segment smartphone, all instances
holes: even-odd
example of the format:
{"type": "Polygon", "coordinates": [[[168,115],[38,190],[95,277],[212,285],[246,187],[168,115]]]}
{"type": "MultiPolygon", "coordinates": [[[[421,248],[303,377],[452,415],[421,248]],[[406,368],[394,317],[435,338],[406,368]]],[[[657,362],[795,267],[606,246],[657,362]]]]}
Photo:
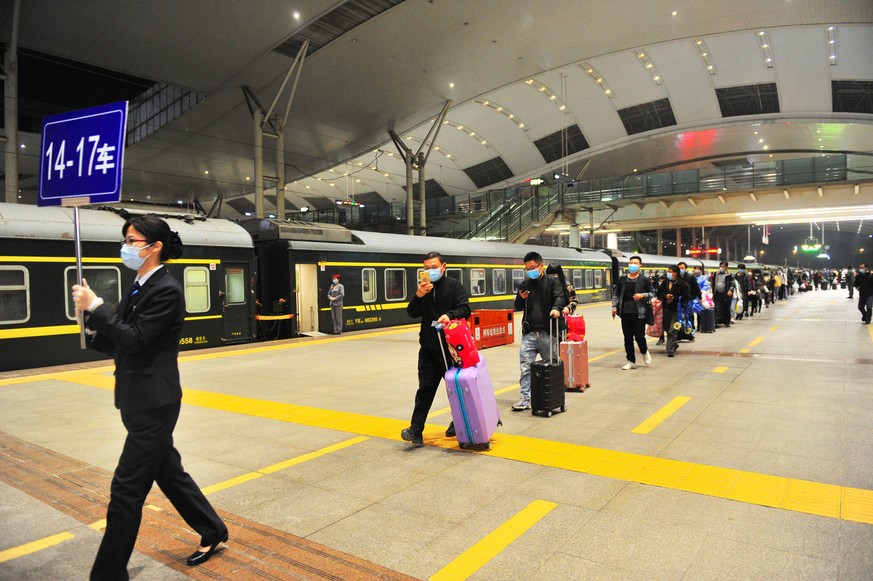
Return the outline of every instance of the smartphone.
{"type": "Polygon", "coordinates": [[[430,279],[429,275],[427,271],[423,271],[419,272],[419,277],[420,283],[429,283],[430,279]]]}

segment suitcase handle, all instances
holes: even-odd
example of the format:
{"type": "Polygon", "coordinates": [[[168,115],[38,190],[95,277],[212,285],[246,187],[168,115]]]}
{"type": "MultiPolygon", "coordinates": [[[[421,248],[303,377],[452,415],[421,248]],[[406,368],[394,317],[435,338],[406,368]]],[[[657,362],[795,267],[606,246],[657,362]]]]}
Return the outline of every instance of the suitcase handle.
{"type": "Polygon", "coordinates": [[[438,336],[437,338],[447,370],[451,367],[448,362],[444,344],[443,337],[440,337],[440,333],[444,326],[436,321],[433,321],[431,324],[438,336]]]}
{"type": "Polygon", "coordinates": [[[559,332],[559,328],[558,317],[553,318],[550,316],[550,320],[548,332],[549,348],[549,354],[550,356],[549,363],[552,364],[556,363],[553,352],[553,344],[552,325],[552,321],[554,321],[555,331],[555,336],[557,336],[559,332]]]}

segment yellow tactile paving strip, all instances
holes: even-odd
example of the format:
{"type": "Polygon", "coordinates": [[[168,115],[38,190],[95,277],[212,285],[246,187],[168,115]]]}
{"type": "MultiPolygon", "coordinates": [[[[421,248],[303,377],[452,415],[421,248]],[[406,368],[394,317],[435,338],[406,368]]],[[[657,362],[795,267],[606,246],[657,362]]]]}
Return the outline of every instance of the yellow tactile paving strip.
{"type": "MultiPolygon", "coordinates": [[[[873,524],[873,491],[725,468],[638,454],[497,432],[493,437],[491,450],[477,453],[494,457],[657,486],[770,507],[869,524],[873,524]]],[[[366,436],[399,441],[401,429],[408,425],[408,421],[189,389],[184,389],[184,404],[366,436]]],[[[50,378],[112,390],[114,378],[89,370],[54,375],[50,378]]],[[[457,441],[442,434],[445,427],[427,424],[424,434],[426,445],[457,450],[457,441]]]]}

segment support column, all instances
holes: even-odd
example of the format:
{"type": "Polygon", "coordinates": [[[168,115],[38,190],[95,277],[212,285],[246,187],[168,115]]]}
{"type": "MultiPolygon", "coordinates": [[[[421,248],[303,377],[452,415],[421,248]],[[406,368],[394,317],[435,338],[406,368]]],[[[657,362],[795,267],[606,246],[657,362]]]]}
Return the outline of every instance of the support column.
{"type": "Polygon", "coordinates": [[[420,203],[419,216],[419,223],[420,233],[422,236],[426,236],[427,229],[426,208],[426,187],[424,161],[424,156],[420,154],[418,158],[419,188],[419,199],[420,203]]]}
{"type": "Polygon", "coordinates": [[[589,210],[589,230],[590,234],[589,239],[589,248],[594,249],[596,248],[594,226],[594,212],[593,208],[589,210]]]}
{"type": "Polygon", "coordinates": [[[677,258],[682,256],[681,240],[681,228],[676,228],[676,254],[677,258]]]}
{"type": "Polygon", "coordinates": [[[414,235],[414,213],[413,174],[412,153],[407,151],[405,156],[406,174],[407,204],[407,221],[408,235],[414,235]]]}
{"type": "MultiPolygon", "coordinates": [[[[698,247],[697,233],[696,229],[692,227],[690,230],[691,230],[691,248],[698,247]]],[[[703,240],[703,238],[700,239],[703,240]]]]}
{"type": "Polygon", "coordinates": [[[20,0],[15,0],[13,10],[13,18],[10,43],[6,48],[4,59],[4,65],[6,76],[4,86],[4,117],[6,133],[5,158],[5,201],[9,203],[17,203],[19,186],[19,166],[18,162],[19,148],[18,125],[18,88],[17,49],[20,8],[20,0]]]}
{"type": "Polygon", "coordinates": [[[569,229],[569,246],[572,248],[581,248],[581,240],[580,229],[577,224],[572,224],[569,229]]]}
{"type": "Polygon", "coordinates": [[[286,214],[285,207],[286,203],[285,198],[285,187],[286,177],[285,166],[284,133],[284,120],[282,116],[278,116],[276,122],[277,129],[276,142],[276,167],[277,183],[276,187],[277,201],[277,210],[276,214],[278,219],[284,220],[286,214]]]}
{"type": "Polygon", "coordinates": [[[254,140],[254,168],[255,190],[255,216],[258,218],[264,218],[264,195],[263,172],[263,139],[262,126],[264,118],[263,110],[258,109],[253,110],[254,140]]]}
{"type": "Polygon", "coordinates": [[[656,230],[657,242],[657,249],[656,254],[663,257],[663,230],[659,228],[656,230]]]}

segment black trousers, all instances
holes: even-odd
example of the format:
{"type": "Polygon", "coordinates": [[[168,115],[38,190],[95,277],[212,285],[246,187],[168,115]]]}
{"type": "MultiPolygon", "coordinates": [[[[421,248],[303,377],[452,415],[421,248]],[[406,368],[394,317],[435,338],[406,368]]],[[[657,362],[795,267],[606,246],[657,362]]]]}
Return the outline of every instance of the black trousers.
{"type": "Polygon", "coordinates": [[[715,292],[713,296],[715,321],[718,325],[730,326],[731,320],[731,305],[732,297],[728,297],[726,292],[715,292]]]}
{"type": "Polygon", "coordinates": [[[201,535],[203,546],[216,543],[227,534],[226,526],[214,510],[191,477],[183,469],[179,452],[174,448],[172,434],[178,418],[181,404],[177,403],[136,414],[122,414],[122,421],[128,433],[111,485],[110,498],[107,514],[107,526],[91,572],[91,580],[128,580],[127,567],[140,527],[144,502],[155,481],[188,525],[201,535]]]}
{"type": "Polygon", "coordinates": [[[678,320],[678,311],[672,311],[665,309],[662,311],[663,317],[663,327],[667,335],[666,338],[666,353],[675,353],[678,346],[678,330],[674,329],[674,325],[678,320]]]}
{"type": "Polygon", "coordinates": [[[441,381],[447,369],[442,353],[436,353],[420,349],[418,359],[418,374],[419,386],[415,398],[415,404],[411,420],[411,425],[413,432],[420,434],[423,430],[426,420],[441,381]]]}
{"type": "Polygon", "coordinates": [[[635,354],[634,341],[639,347],[640,353],[644,354],[648,352],[645,333],[645,320],[639,318],[638,313],[622,313],[621,318],[622,329],[627,360],[632,363],[636,363],[635,354]]]}

